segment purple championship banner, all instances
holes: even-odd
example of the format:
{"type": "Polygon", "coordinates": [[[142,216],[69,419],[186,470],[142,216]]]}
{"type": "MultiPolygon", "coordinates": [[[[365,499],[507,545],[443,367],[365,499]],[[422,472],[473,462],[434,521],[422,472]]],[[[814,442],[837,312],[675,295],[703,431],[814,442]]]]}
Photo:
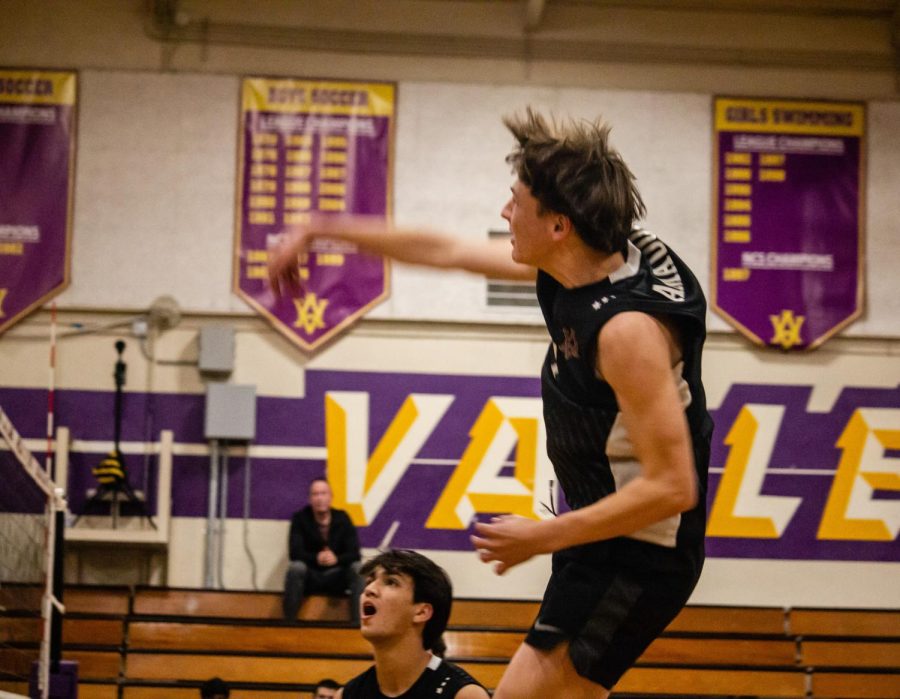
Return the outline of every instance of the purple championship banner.
{"type": "MultiPolygon", "coordinates": [[[[309,480],[325,473],[334,486],[336,507],[347,509],[359,527],[362,546],[378,547],[388,538],[392,546],[445,551],[468,551],[472,521],[508,511],[532,518],[547,517],[550,506],[566,509],[559,493],[551,499],[552,468],[547,457],[537,378],[307,370],[305,398],[259,397],[257,408],[257,439],[251,446],[252,490],[249,497],[251,519],[286,520],[305,503],[309,480]]],[[[808,409],[814,386],[733,383],[716,410],[708,493],[707,555],[716,558],[900,562],[900,387],[842,387],[826,412],[808,409]]],[[[202,451],[204,395],[126,393],[123,405],[123,442],[143,442],[148,414],[154,415],[151,433],[172,429],[176,446],[172,486],[172,514],[177,517],[206,517],[209,480],[208,455],[202,451]]],[[[115,393],[67,390],[57,392],[57,422],[87,444],[96,444],[95,452],[70,452],[68,498],[73,512],[80,513],[87,489],[97,487],[90,468],[103,458],[115,393]]],[[[25,436],[41,440],[45,431],[44,390],[0,388],[0,403],[25,436]]],[[[227,516],[240,517],[243,510],[244,458],[230,459],[227,516]]],[[[144,479],[142,459],[131,459],[134,483],[144,479]]],[[[149,509],[156,509],[154,489],[150,488],[149,509]]]]}
{"type": "Polygon", "coordinates": [[[858,317],[863,309],[863,187],[865,107],[858,103],[716,98],[714,109],[714,209],[712,271],[712,307],[751,341],[784,349],[814,349],[858,317]]]}
{"type": "Polygon", "coordinates": [[[69,283],[72,202],[73,198],[76,90],[76,73],[54,71],[0,70],[0,225],[0,334],[64,289],[69,283]]]}
{"type": "Polygon", "coordinates": [[[275,298],[268,286],[267,269],[268,249],[294,226],[309,223],[311,212],[390,215],[395,91],[394,84],[249,78],[243,80],[237,219],[233,291],[272,323],[276,329],[305,350],[312,351],[336,335],[389,295],[389,266],[384,258],[361,253],[353,246],[318,240],[298,261],[304,294],[297,298],[275,298]]]}

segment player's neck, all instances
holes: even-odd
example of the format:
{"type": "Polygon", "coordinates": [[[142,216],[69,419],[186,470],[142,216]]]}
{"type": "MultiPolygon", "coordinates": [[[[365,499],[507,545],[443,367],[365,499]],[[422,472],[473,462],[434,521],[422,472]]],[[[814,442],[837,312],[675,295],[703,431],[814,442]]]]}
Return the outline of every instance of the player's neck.
{"type": "Polygon", "coordinates": [[[549,261],[544,270],[552,276],[566,288],[575,288],[589,285],[606,278],[624,263],[624,257],[618,253],[610,255],[595,250],[573,238],[569,244],[558,247],[555,251],[553,259],[549,261]]]}
{"type": "Polygon", "coordinates": [[[432,656],[431,652],[423,649],[421,638],[418,634],[408,634],[399,639],[379,644],[373,647],[375,660],[376,671],[379,687],[382,693],[389,697],[402,695],[415,683],[427,666],[432,656]]]}

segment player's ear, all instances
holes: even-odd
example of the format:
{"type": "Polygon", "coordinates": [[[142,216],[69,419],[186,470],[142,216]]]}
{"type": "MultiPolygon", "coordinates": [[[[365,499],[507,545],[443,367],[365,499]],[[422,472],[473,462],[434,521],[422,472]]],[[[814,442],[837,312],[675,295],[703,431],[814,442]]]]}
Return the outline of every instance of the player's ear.
{"type": "Polygon", "coordinates": [[[433,608],[431,604],[423,602],[415,604],[414,619],[415,622],[426,623],[433,615],[433,608]]]}
{"type": "Polygon", "coordinates": [[[562,240],[572,233],[574,231],[574,227],[570,218],[564,214],[554,213],[551,220],[552,226],[552,237],[556,240],[562,240]]]}

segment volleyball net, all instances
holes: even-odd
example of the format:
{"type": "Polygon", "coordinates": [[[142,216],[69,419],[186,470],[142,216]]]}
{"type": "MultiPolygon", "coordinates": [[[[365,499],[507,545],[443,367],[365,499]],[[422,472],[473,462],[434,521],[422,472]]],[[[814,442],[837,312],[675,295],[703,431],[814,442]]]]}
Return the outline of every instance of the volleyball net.
{"type": "Polygon", "coordinates": [[[58,600],[62,581],[61,568],[55,556],[60,541],[65,503],[50,477],[32,454],[4,410],[0,405],[0,689],[26,695],[33,669],[37,668],[38,697],[48,697],[51,662],[59,659],[60,614],[64,611],[58,600]]]}

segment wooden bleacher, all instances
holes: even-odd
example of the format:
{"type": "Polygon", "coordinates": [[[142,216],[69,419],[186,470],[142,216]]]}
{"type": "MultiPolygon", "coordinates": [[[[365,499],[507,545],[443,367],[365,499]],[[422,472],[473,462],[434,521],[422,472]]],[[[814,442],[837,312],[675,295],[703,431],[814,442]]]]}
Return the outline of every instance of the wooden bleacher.
{"type": "MultiPolygon", "coordinates": [[[[305,600],[296,625],[280,621],[280,594],[144,588],[70,587],[65,592],[67,615],[63,625],[64,659],[79,661],[80,699],[186,699],[198,696],[197,687],[210,676],[221,676],[233,685],[232,698],[294,699],[324,675],[344,682],[371,664],[370,648],[348,621],[347,600],[315,597],[305,600]]],[[[695,606],[686,608],[619,683],[613,696],[806,697],[853,699],[860,697],[900,697],[900,611],[754,608],[695,606]]],[[[456,600],[446,637],[448,656],[490,688],[494,688],[538,610],[537,602],[513,601],[456,600]]],[[[7,627],[16,624],[21,638],[38,638],[31,619],[15,617],[14,610],[5,612],[7,627]]],[[[12,690],[0,680],[0,689],[12,690]]]]}
{"type": "Polygon", "coordinates": [[[811,674],[811,692],[813,696],[832,697],[863,697],[900,698],[900,610],[830,610],[797,608],[790,612],[790,630],[799,640],[800,664],[815,669],[811,674]]]}

